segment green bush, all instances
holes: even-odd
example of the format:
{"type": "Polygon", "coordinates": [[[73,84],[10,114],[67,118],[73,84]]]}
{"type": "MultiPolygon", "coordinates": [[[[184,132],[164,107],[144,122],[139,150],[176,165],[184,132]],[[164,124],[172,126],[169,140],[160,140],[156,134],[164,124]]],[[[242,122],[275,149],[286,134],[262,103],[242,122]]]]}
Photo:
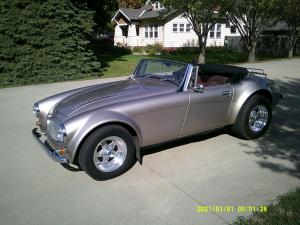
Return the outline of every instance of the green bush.
{"type": "Polygon", "coordinates": [[[145,47],[135,46],[137,47],[133,47],[132,50],[132,52],[135,53],[141,54],[145,53],[145,47]]]}
{"type": "Polygon", "coordinates": [[[274,203],[267,208],[267,212],[256,212],[249,217],[238,217],[236,221],[231,225],[289,225],[299,225],[300,217],[300,190],[299,188],[286,194],[278,197],[274,205],[274,203]]]}
{"type": "Polygon", "coordinates": [[[90,10],[82,3],[72,3],[68,0],[46,0],[42,1],[20,0],[2,0],[0,3],[0,59],[1,63],[0,70],[0,87],[62,81],[66,80],[81,79],[89,77],[96,77],[100,75],[101,65],[97,60],[93,52],[86,47],[89,43],[88,39],[93,29],[94,24],[93,19],[94,12],[90,10]]]}
{"type": "Polygon", "coordinates": [[[199,48],[195,47],[181,47],[183,48],[179,48],[173,53],[178,55],[185,54],[199,54],[200,50],[199,52],[199,48]]]}
{"type": "Polygon", "coordinates": [[[155,45],[147,45],[145,48],[146,53],[150,55],[155,55],[162,54],[163,50],[163,48],[162,44],[158,43],[153,44],[155,45]]]}
{"type": "Polygon", "coordinates": [[[209,47],[211,48],[207,48],[206,52],[207,62],[210,63],[219,63],[223,64],[234,63],[238,63],[247,62],[248,58],[248,54],[243,52],[238,52],[233,50],[229,48],[221,47],[209,47]]]}
{"type": "MultiPolygon", "coordinates": [[[[222,47],[207,47],[206,50],[206,62],[209,63],[218,63],[222,64],[233,63],[237,63],[246,62],[247,60],[247,53],[242,53],[234,51],[234,50],[222,47]]],[[[199,48],[191,47],[184,47],[182,48],[176,48],[166,49],[163,51],[163,55],[159,58],[164,58],[172,60],[180,61],[190,63],[197,62],[199,55],[200,51],[199,48]]]]}

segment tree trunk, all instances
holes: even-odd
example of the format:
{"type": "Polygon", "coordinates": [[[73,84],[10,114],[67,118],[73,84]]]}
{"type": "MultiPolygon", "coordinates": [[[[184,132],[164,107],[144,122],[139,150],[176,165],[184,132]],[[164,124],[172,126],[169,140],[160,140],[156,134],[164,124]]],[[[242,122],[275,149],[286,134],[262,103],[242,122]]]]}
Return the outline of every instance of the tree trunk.
{"type": "Polygon", "coordinates": [[[295,46],[293,46],[289,48],[288,58],[292,58],[293,57],[294,47],[295,46]]]}
{"type": "Polygon", "coordinates": [[[289,37],[289,48],[288,57],[291,58],[293,57],[294,48],[297,41],[297,36],[296,31],[295,33],[291,33],[289,37]]]}
{"type": "Polygon", "coordinates": [[[255,44],[251,46],[249,51],[248,60],[249,63],[254,63],[256,59],[256,55],[255,57],[256,51],[256,44],[255,44]]]}
{"type": "Polygon", "coordinates": [[[202,42],[201,44],[200,41],[201,41],[199,37],[199,43],[200,53],[198,59],[198,64],[204,64],[206,59],[206,48],[205,46],[206,44],[202,42]]]}
{"type": "Polygon", "coordinates": [[[201,51],[198,58],[198,64],[204,64],[205,62],[205,53],[204,55],[201,51]]]}

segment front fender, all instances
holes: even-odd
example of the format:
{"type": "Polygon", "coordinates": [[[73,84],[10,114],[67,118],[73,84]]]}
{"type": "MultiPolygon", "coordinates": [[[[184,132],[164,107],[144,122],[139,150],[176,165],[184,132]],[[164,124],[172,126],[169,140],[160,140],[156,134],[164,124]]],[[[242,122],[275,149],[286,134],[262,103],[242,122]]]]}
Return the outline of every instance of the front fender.
{"type": "Polygon", "coordinates": [[[74,162],[74,158],[76,153],[79,149],[80,145],[89,134],[95,129],[106,124],[116,123],[125,125],[130,127],[134,130],[137,135],[137,140],[134,140],[136,145],[137,155],[138,159],[140,160],[139,144],[142,139],[140,129],[138,125],[131,118],[126,115],[113,111],[102,109],[97,109],[99,110],[90,111],[79,115],[66,121],[65,120],[65,125],[67,136],[65,143],[68,150],[68,158],[70,162],[74,162]]]}
{"type": "Polygon", "coordinates": [[[45,132],[46,127],[47,117],[48,115],[57,103],[58,103],[65,98],[79,92],[92,87],[96,85],[91,85],[93,86],[89,86],[76,89],[67,91],[48,97],[37,102],[37,103],[39,106],[40,111],[40,115],[39,119],[41,124],[41,127],[40,125],[42,131],[45,132]]]}

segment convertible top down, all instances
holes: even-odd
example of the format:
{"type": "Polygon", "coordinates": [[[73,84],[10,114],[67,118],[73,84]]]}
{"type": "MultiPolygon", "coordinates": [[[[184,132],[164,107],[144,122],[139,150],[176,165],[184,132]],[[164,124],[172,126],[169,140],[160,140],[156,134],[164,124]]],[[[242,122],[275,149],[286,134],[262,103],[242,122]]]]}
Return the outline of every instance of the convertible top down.
{"type": "Polygon", "coordinates": [[[253,139],[261,137],[266,131],[271,121],[273,109],[282,95],[278,86],[272,81],[266,78],[264,71],[233,66],[211,64],[195,65],[166,60],[145,59],[140,61],[132,75],[125,80],[79,88],[51,96],[34,104],[33,111],[38,120],[33,131],[34,135],[41,141],[47,154],[54,160],[60,163],[67,163],[77,165],[93,178],[97,180],[103,180],[113,178],[127,171],[137,159],[141,162],[141,151],[143,147],[157,144],[229,126],[235,136],[245,139],[253,139]]]}

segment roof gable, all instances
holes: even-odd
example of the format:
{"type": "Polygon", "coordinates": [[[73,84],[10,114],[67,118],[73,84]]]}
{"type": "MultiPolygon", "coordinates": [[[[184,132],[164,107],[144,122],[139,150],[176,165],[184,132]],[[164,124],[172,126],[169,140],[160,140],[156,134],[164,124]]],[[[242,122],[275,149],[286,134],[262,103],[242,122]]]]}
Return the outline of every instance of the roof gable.
{"type": "Polygon", "coordinates": [[[139,20],[151,18],[159,18],[161,13],[166,11],[165,10],[164,8],[154,8],[155,6],[154,4],[159,1],[154,1],[148,0],[145,5],[138,9],[128,8],[120,8],[116,13],[112,19],[113,20],[117,22],[119,16],[120,18],[121,14],[123,16],[130,22],[133,20],[139,20]]]}

